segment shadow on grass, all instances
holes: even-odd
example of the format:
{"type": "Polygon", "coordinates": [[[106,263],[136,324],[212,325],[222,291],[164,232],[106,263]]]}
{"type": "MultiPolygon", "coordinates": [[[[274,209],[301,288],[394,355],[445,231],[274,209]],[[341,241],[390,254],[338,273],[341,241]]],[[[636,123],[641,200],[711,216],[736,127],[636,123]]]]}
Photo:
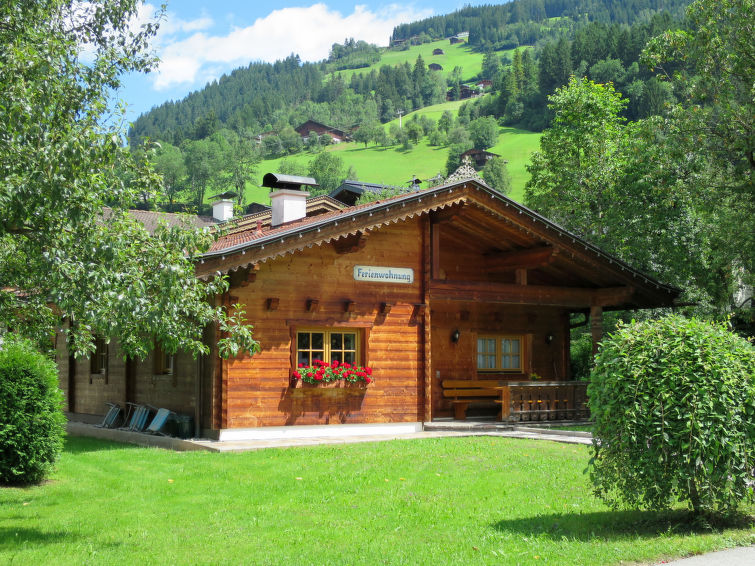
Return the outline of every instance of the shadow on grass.
{"type": "Polygon", "coordinates": [[[564,537],[581,541],[588,541],[596,538],[608,540],[618,540],[630,538],[654,538],[663,534],[687,535],[706,533],[723,528],[747,528],[753,526],[753,518],[743,513],[722,521],[718,524],[712,525],[704,521],[696,520],[691,512],[684,510],[661,512],[629,510],[625,511],[610,511],[586,513],[562,513],[542,514],[527,518],[503,520],[491,525],[495,530],[530,536],[538,535],[550,537],[555,540],[560,540],[564,537]]]}
{"type": "Polygon", "coordinates": [[[141,448],[140,446],[101,439],[79,436],[67,436],[65,440],[64,452],[70,454],[80,454],[99,451],[116,450],[132,450],[141,448]]]}
{"type": "Polygon", "coordinates": [[[45,531],[40,529],[30,528],[0,527],[0,549],[17,548],[26,545],[43,545],[56,544],[64,541],[69,542],[74,538],[79,538],[70,532],[52,531],[45,531]]]}

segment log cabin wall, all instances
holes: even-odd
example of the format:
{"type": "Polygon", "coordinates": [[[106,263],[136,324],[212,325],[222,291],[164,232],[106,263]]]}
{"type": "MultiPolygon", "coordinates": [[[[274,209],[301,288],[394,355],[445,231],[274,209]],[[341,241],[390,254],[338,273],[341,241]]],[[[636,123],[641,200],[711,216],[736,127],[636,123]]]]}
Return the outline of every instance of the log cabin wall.
{"type": "Polygon", "coordinates": [[[155,373],[155,349],[143,360],[132,361],[135,365],[133,377],[133,397],[126,400],[140,404],[148,404],[158,408],[165,408],[180,414],[193,415],[196,401],[195,396],[195,389],[197,369],[197,362],[190,354],[178,353],[174,356],[173,369],[172,373],[155,373]]]}
{"type": "Polygon", "coordinates": [[[423,342],[422,309],[416,305],[423,302],[422,267],[423,220],[416,218],[371,231],[361,249],[353,254],[336,245],[326,244],[262,263],[256,271],[239,271],[231,277],[230,301],[245,304],[248,319],[254,326],[254,336],[262,344],[262,352],[252,357],[244,356],[222,363],[224,394],[221,428],[236,428],[304,424],[397,422],[416,422],[423,418],[423,370],[421,356],[423,342]],[[293,342],[297,328],[357,329],[363,341],[360,363],[372,366],[374,382],[366,387],[292,387],[290,378],[293,367],[293,342]],[[413,284],[354,281],[354,265],[412,268],[414,272],[413,284]]]}
{"type": "MultiPolygon", "coordinates": [[[[102,374],[92,374],[91,369],[91,363],[89,358],[82,358],[75,360],[72,366],[75,370],[73,377],[73,386],[74,394],[73,405],[76,413],[99,415],[104,415],[108,409],[107,402],[119,403],[125,401],[126,391],[126,364],[116,341],[111,341],[108,347],[107,371],[102,374]]],[[[64,380],[61,373],[61,385],[64,380]]]]}

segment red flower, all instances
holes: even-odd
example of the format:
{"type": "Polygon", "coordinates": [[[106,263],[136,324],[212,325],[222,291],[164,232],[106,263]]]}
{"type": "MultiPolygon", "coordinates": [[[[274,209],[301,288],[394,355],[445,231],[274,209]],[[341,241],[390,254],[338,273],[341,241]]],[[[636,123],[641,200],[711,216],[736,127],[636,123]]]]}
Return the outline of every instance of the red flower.
{"type": "Polygon", "coordinates": [[[301,363],[299,363],[298,366],[298,368],[304,368],[305,366],[305,364],[301,363]]]}
{"type": "Polygon", "coordinates": [[[342,363],[343,367],[347,368],[347,369],[351,368],[351,365],[347,362],[342,363]]]}
{"type": "Polygon", "coordinates": [[[322,374],[318,372],[314,375],[314,379],[317,381],[322,381],[323,379],[323,378],[322,374]]]}
{"type": "Polygon", "coordinates": [[[337,360],[333,360],[331,367],[335,369],[336,368],[339,366],[339,361],[337,360]]]}
{"type": "Polygon", "coordinates": [[[365,367],[364,370],[366,374],[371,376],[372,374],[372,368],[370,367],[365,367]]]}
{"type": "Polygon", "coordinates": [[[365,382],[368,384],[372,382],[372,379],[369,377],[365,377],[365,382]]]}
{"type": "Polygon", "coordinates": [[[301,379],[301,376],[298,371],[294,371],[293,374],[292,374],[295,379],[301,379]]]}

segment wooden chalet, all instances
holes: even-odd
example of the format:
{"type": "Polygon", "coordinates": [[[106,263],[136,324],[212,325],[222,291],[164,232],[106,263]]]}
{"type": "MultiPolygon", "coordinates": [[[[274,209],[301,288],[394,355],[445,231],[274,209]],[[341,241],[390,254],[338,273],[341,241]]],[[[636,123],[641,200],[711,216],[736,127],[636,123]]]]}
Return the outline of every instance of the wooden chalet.
{"type": "Polygon", "coordinates": [[[443,49],[439,48],[435,48],[432,53],[432,55],[436,56],[439,55],[443,55],[445,54],[443,49]]]}
{"type": "Polygon", "coordinates": [[[475,167],[479,168],[483,167],[489,160],[495,157],[500,157],[499,155],[494,153],[483,150],[473,148],[462,153],[460,157],[462,161],[468,158],[475,167]]]}
{"type": "Polygon", "coordinates": [[[527,400],[515,405],[512,395],[522,397],[533,375],[564,397],[559,386],[569,384],[570,313],[584,313],[589,319],[594,339],[599,341],[604,310],[671,306],[680,291],[656,281],[487,186],[468,167],[442,185],[359,206],[335,205],[314,215],[306,213],[307,193],[293,188],[277,189],[271,196],[273,210],[266,223],[257,218],[231,226],[197,265],[197,277],[210,278],[219,273],[228,275],[231,289],[217,300],[224,305],[243,304],[263,351],[224,361],[217,356],[218,329],[208,328],[205,337],[213,352],[197,360],[181,353],[169,359],[158,350],[146,361],[122,360],[116,342],[104,347],[90,360],[70,361],[61,350],[61,381],[71,411],[104,414],[107,402],[141,402],[192,415],[203,435],[237,439],[276,427],[303,425],[396,423],[413,426],[442,417],[462,418],[475,409],[505,418],[526,408],[527,400]],[[292,377],[299,365],[318,360],[347,362],[372,368],[372,384],[330,386],[304,384],[292,377]],[[496,395],[478,409],[469,402],[496,395]]]}
{"type": "Polygon", "coordinates": [[[432,71],[441,71],[444,69],[443,68],[440,64],[436,63],[431,63],[428,65],[428,69],[432,71]]]}
{"type": "Polygon", "coordinates": [[[308,120],[294,129],[306,142],[311,132],[315,132],[319,136],[326,134],[332,137],[332,138],[335,143],[339,143],[342,141],[347,141],[350,139],[349,135],[346,131],[311,120],[308,120]]]}

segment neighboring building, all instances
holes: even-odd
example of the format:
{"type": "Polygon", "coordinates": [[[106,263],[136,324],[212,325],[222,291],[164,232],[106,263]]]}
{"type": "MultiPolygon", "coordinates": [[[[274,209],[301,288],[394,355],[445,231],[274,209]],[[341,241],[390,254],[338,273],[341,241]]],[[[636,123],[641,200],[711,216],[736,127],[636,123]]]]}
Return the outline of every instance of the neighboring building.
{"type": "Polygon", "coordinates": [[[217,354],[218,329],[208,327],[204,336],[212,354],[194,360],[188,355],[166,356],[157,350],[146,361],[123,360],[116,343],[100,344],[92,360],[69,361],[63,346],[59,348],[60,380],[71,411],[104,414],[107,402],[147,403],[195,416],[204,435],[226,439],[263,435],[266,427],[294,425],[396,423],[420,429],[422,422],[452,415],[452,406],[442,393],[442,380],[526,381],[534,373],[548,381],[569,379],[570,313],[589,313],[593,339],[599,341],[603,310],[671,306],[680,291],[657,282],[486,185],[467,166],[442,185],[359,206],[346,206],[326,196],[310,215],[308,193],[298,189],[314,181],[273,175],[272,211],[265,224],[261,217],[225,223],[227,230],[197,264],[197,277],[208,278],[220,273],[229,276],[230,290],[217,300],[224,305],[243,304],[263,352],[222,361],[217,354]],[[348,361],[372,367],[374,383],[364,386],[327,387],[305,386],[291,378],[298,365],[315,359],[348,361]]]}
{"type": "Polygon", "coordinates": [[[444,55],[444,53],[443,49],[439,48],[437,48],[433,50],[432,55],[444,55]]]}
{"type": "Polygon", "coordinates": [[[310,132],[314,132],[319,136],[327,134],[332,138],[335,143],[339,143],[342,141],[349,141],[350,138],[348,133],[343,130],[320,123],[312,120],[308,120],[294,129],[304,140],[306,142],[309,136],[310,132]]]}
{"type": "Polygon", "coordinates": [[[463,162],[465,158],[469,158],[469,159],[474,165],[477,169],[484,167],[487,161],[495,157],[500,157],[499,155],[494,153],[483,150],[473,148],[461,154],[461,159],[463,162]]]}
{"type": "MultiPolygon", "coordinates": [[[[461,85],[460,84],[459,97],[460,100],[472,98],[473,96],[477,95],[478,91],[465,84],[461,85]]],[[[448,90],[447,95],[447,100],[454,100],[454,88],[448,90]]]]}
{"type": "Polygon", "coordinates": [[[442,71],[443,69],[441,65],[436,63],[430,63],[428,66],[429,70],[436,71],[442,71]]]}
{"type": "Polygon", "coordinates": [[[493,84],[491,80],[486,79],[482,79],[476,83],[476,85],[479,89],[483,90],[491,88],[493,84]]]}
{"type": "Polygon", "coordinates": [[[388,185],[364,182],[356,180],[345,180],[340,186],[330,193],[329,197],[349,206],[353,206],[360,197],[366,193],[377,195],[387,190],[391,190],[405,192],[409,192],[413,188],[405,188],[388,185]]]}

